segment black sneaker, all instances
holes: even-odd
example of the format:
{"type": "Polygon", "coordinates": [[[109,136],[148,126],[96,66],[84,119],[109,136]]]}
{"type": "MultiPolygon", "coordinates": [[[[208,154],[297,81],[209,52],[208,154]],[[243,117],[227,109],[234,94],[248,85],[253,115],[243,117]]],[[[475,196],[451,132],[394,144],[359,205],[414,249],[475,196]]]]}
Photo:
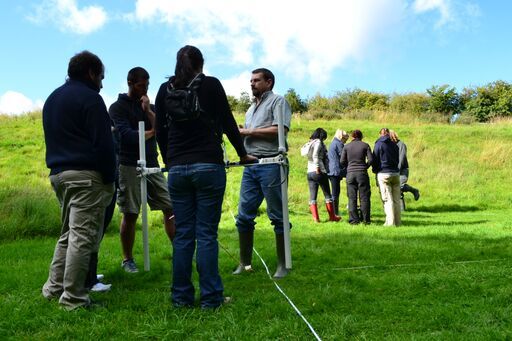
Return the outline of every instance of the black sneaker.
{"type": "Polygon", "coordinates": [[[124,260],[122,263],[122,268],[126,271],[124,272],[133,273],[138,273],[139,271],[133,259],[128,259],[130,260],[124,260]]]}

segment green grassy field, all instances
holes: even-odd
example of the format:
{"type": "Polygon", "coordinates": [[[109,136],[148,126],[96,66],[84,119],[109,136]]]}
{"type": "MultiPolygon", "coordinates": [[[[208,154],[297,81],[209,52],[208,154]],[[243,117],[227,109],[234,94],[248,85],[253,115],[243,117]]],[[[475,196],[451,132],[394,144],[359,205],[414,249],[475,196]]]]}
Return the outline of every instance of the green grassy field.
{"type": "MultiPolygon", "coordinates": [[[[409,194],[401,228],[383,228],[384,217],[377,189],[372,178],[372,225],[352,227],[343,211],[344,222],[314,224],[309,214],[305,159],[300,157],[299,149],[316,127],[325,127],[331,137],[337,127],[346,130],[361,129],[372,147],[384,122],[347,120],[313,121],[294,117],[290,137],[290,216],[293,224],[292,237],[293,271],[278,284],[323,340],[363,339],[466,340],[512,339],[512,203],[509,152],[512,148],[512,124],[464,125],[427,124],[418,122],[389,124],[407,144],[411,171],[410,184],[420,189],[422,197],[416,203],[409,194]]],[[[237,263],[238,241],[233,219],[236,210],[241,169],[230,169],[219,236],[221,246],[219,263],[226,294],[233,297],[233,303],[215,312],[172,308],[169,300],[172,249],[161,227],[159,213],[150,213],[151,271],[132,275],[120,269],[119,216],[117,212],[102,244],[99,268],[113,288],[109,293],[92,295],[102,306],[94,309],[65,312],[54,302],[46,302],[39,292],[48,274],[48,268],[59,231],[59,208],[50,187],[44,162],[44,145],[40,115],[33,114],[16,118],[0,117],[0,339],[92,339],[263,340],[275,339],[314,340],[313,334],[270,280],[260,260],[255,256],[253,273],[237,277],[230,274],[237,263]]],[[[262,207],[257,226],[255,247],[272,272],[276,269],[273,232],[262,207]]],[[[142,265],[141,235],[137,234],[135,259],[142,265]]],[[[325,222],[327,215],[323,206],[320,213],[325,222]]],[[[342,195],[342,206],[346,205],[346,197],[342,195]]]]}

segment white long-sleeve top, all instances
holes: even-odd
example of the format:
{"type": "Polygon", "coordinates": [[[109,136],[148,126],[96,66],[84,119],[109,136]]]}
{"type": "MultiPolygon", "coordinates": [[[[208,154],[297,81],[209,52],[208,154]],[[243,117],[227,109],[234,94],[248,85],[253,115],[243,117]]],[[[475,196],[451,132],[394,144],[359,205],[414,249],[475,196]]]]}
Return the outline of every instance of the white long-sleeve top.
{"type": "Polygon", "coordinates": [[[326,161],[327,163],[327,152],[324,145],[321,143],[320,139],[315,139],[311,146],[312,152],[308,154],[308,164],[307,171],[308,173],[312,172],[316,172],[318,167],[322,173],[327,173],[325,166],[326,161]]]}

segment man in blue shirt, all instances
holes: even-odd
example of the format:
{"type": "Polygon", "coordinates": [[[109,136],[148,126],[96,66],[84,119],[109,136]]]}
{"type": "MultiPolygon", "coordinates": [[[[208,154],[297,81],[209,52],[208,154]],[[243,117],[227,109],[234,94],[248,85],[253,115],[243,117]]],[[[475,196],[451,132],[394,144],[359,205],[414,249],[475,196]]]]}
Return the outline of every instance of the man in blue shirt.
{"type": "MultiPolygon", "coordinates": [[[[280,278],[286,276],[288,272],[285,266],[285,261],[283,221],[280,164],[267,164],[244,168],[240,192],[240,198],[236,223],[239,232],[240,252],[240,264],[232,274],[240,274],[246,271],[251,271],[252,254],[255,224],[255,218],[259,207],[265,198],[267,205],[267,214],[274,228],[276,240],[276,247],[278,262],[274,278],[280,278]]],[[[253,71],[250,82],[254,100],[246,114],[245,126],[239,130],[244,140],[244,145],[248,153],[259,158],[264,158],[277,156],[279,152],[278,133],[278,120],[281,115],[285,128],[285,134],[289,131],[291,120],[291,109],[284,97],[273,93],[272,90],[276,79],[269,69],[260,68],[253,71]]]]}

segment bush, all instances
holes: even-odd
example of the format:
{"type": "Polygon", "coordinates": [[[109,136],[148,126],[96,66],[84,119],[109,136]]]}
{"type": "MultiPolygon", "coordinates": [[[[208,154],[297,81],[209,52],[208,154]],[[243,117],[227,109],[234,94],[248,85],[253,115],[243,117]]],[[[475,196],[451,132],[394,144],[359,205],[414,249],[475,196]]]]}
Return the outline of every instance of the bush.
{"type": "Polygon", "coordinates": [[[474,117],[480,122],[486,122],[494,118],[512,116],[512,85],[503,81],[497,81],[482,87],[470,88],[465,88],[462,97],[465,109],[465,113],[474,117]]]}
{"type": "Polygon", "coordinates": [[[456,113],[460,112],[460,98],[454,87],[449,88],[449,85],[442,85],[440,86],[433,86],[426,91],[429,96],[428,111],[432,113],[439,113],[444,114],[450,116],[456,113]]]}
{"type": "Polygon", "coordinates": [[[429,99],[426,94],[416,93],[410,93],[406,94],[394,94],[391,96],[389,108],[392,111],[403,113],[410,113],[418,116],[423,113],[427,111],[429,106],[429,99]]]}

